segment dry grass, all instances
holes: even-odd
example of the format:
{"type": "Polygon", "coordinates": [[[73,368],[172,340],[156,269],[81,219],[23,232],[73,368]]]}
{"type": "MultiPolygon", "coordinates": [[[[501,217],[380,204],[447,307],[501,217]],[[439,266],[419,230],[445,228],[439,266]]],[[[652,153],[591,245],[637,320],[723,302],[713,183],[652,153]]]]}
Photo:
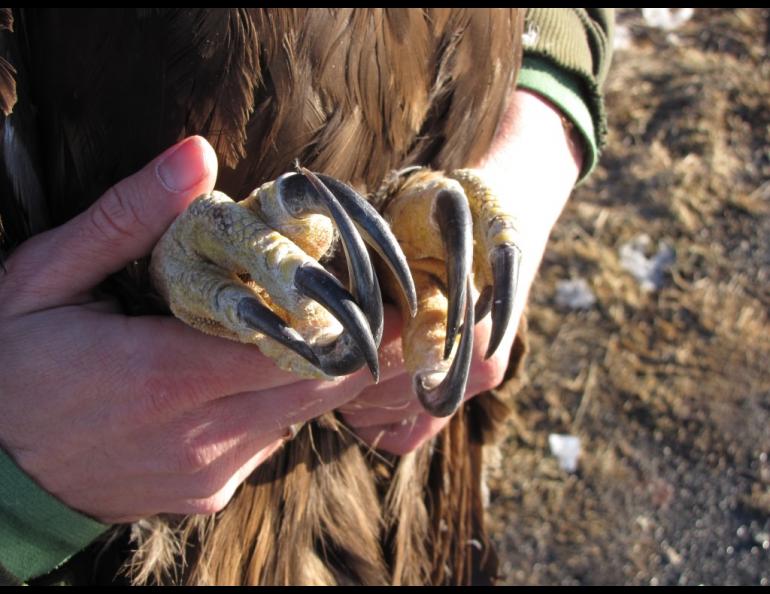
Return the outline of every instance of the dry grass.
{"type": "Polygon", "coordinates": [[[695,17],[672,35],[646,27],[638,11],[624,11],[619,21],[633,33],[633,47],[617,52],[606,92],[612,134],[599,171],[576,193],[553,236],[533,295],[530,317],[532,344],[528,387],[519,395],[502,467],[492,485],[493,520],[503,559],[504,580],[509,583],[760,584],[770,580],[770,466],[770,119],[769,10],[696,9],[695,17]],[[647,293],[620,264],[619,247],[642,233],[650,236],[653,250],[662,241],[674,248],[677,257],[660,290],[647,293]],[[596,305],[587,311],[566,311],[553,305],[557,281],[585,277],[597,297],[596,305]],[[547,437],[550,432],[579,434],[584,451],[577,474],[565,474],[548,452],[547,437]]]}

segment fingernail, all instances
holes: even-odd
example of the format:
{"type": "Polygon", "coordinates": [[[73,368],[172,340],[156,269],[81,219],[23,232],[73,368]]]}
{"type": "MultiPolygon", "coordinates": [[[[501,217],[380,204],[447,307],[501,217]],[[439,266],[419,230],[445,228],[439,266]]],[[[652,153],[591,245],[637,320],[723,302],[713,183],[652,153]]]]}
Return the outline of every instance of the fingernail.
{"type": "Polygon", "coordinates": [[[181,192],[192,188],[209,174],[204,151],[199,138],[193,137],[186,140],[179,145],[168,155],[157,164],[157,175],[162,185],[171,192],[181,192]]]}

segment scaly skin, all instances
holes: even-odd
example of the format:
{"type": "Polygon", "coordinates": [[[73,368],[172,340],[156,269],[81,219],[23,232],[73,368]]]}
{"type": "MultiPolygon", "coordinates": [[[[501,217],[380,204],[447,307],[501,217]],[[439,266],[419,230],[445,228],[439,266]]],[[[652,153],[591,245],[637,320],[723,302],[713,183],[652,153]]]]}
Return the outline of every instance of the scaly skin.
{"type": "Polygon", "coordinates": [[[405,367],[413,378],[420,371],[426,371],[440,381],[448,370],[450,361],[444,360],[443,350],[446,333],[447,307],[447,298],[442,288],[446,286],[445,249],[438,226],[434,217],[434,198],[438,191],[452,185],[459,187],[458,183],[444,177],[441,173],[425,169],[412,174],[404,184],[396,188],[389,189],[391,196],[386,200],[384,214],[406,257],[415,282],[418,300],[417,316],[410,317],[404,299],[396,289],[391,275],[386,275],[384,285],[389,295],[398,301],[404,322],[402,338],[405,367]]]}
{"type": "MultiPolygon", "coordinates": [[[[397,173],[379,195],[381,209],[391,228],[361,199],[341,196],[336,180],[327,180],[336,194],[311,173],[298,167],[299,174],[289,174],[262,186],[239,204],[217,191],[200,197],[172,225],[154,251],[151,271],[156,285],[177,317],[204,332],[256,345],[280,367],[307,378],[350,373],[364,359],[377,379],[376,345],[381,331],[381,303],[371,298],[377,287],[359,232],[379,246],[391,245],[390,269],[382,269],[380,277],[388,294],[400,304],[404,321],[403,346],[406,369],[412,374],[415,390],[428,411],[440,417],[452,413],[460,401],[466,385],[472,347],[472,281],[481,289],[495,286],[495,301],[510,302],[518,250],[515,222],[473,169],[456,170],[448,173],[423,169],[397,173]],[[354,296],[349,294],[331,277],[318,278],[323,271],[317,263],[333,246],[336,228],[340,233],[349,259],[354,296]],[[352,320],[330,314],[330,300],[345,304],[342,310],[355,310],[352,320]],[[265,317],[284,328],[272,338],[265,334],[265,317]],[[243,312],[244,301],[256,313],[250,317],[243,312]],[[410,271],[416,291],[408,290],[410,271]],[[372,211],[363,214],[361,203],[372,211]],[[399,278],[390,273],[401,269],[399,278]]],[[[493,331],[507,325],[506,305],[493,307],[493,331]]]]}
{"type": "Polygon", "coordinates": [[[462,169],[448,172],[447,177],[458,181],[466,194],[474,223],[474,270],[477,286],[481,288],[493,284],[492,274],[489,262],[490,253],[496,247],[503,244],[520,245],[520,240],[514,218],[507,212],[497,197],[484,183],[478,173],[471,169],[462,169]]]}
{"type": "Polygon", "coordinates": [[[175,221],[154,250],[151,271],[155,285],[167,302],[175,316],[203,332],[256,345],[280,367],[306,378],[327,378],[324,373],[285,347],[242,323],[237,314],[237,303],[245,294],[257,296],[308,342],[331,339],[340,333],[341,326],[333,316],[316,302],[301,295],[294,288],[294,274],[300,265],[320,259],[331,248],[334,232],[331,221],[323,215],[311,215],[305,219],[292,218],[276,204],[270,181],[238,204],[220,192],[201,196],[175,221]]]}
{"type": "Polygon", "coordinates": [[[415,307],[416,296],[406,259],[384,220],[360,195],[337,180],[315,174],[297,165],[297,169],[263,185],[239,204],[217,191],[200,197],[173,223],[154,250],[151,271],[156,286],[178,318],[205,332],[256,345],[282,368],[307,378],[347,375],[365,364],[376,382],[379,376],[377,349],[383,333],[383,307],[378,284],[365,241],[381,253],[395,272],[408,301],[415,307]],[[317,263],[333,246],[338,235],[348,263],[350,291],[317,263]]]}
{"type": "MultiPolygon", "coordinates": [[[[448,312],[446,261],[458,254],[449,254],[437,223],[438,195],[443,191],[460,191],[464,194],[473,224],[473,260],[471,280],[479,290],[492,286],[495,281],[490,259],[496,247],[507,245],[518,251],[518,241],[515,221],[477,173],[469,169],[444,172],[421,169],[408,172],[396,182],[392,180],[380,198],[383,202],[383,212],[406,256],[415,281],[418,300],[418,312],[413,318],[408,315],[405,302],[394,288],[392,276],[384,274],[384,286],[400,305],[404,322],[403,343],[405,366],[415,380],[420,377],[425,388],[433,388],[441,382],[451,365],[453,356],[443,358],[448,312]]],[[[455,344],[461,339],[457,335],[455,344]]]]}

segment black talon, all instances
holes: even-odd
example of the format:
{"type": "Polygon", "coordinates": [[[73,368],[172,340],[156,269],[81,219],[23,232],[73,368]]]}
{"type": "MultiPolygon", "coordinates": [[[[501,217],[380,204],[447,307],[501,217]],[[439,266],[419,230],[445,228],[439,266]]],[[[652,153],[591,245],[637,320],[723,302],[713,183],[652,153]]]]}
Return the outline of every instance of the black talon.
{"type": "Polygon", "coordinates": [[[474,313],[474,318],[476,325],[491,311],[492,303],[492,286],[486,286],[481,292],[475,306],[474,313]]]}
{"type": "Polygon", "coordinates": [[[364,243],[349,215],[334,195],[314,173],[298,165],[299,175],[288,174],[280,177],[276,182],[283,184],[282,193],[284,204],[294,216],[301,216],[308,213],[323,213],[332,218],[339,233],[345,251],[351,285],[351,291],[356,301],[365,313],[377,346],[380,342],[383,330],[383,311],[381,294],[375,280],[375,272],[364,243]],[[308,181],[316,192],[307,192],[308,181]]]}
{"type": "Polygon", "coordinates": [[[490,260],[493,278],[492,327],[485,359],[491,357],[497,349],[510,321],[518,279],[521,256],[520,250],[514,244],[502,244],[495,247],[490,254],[490,260]]]}
{"type": "Polygon", "coordinates": [[[320,362],[319,367],[328,375],[343,375],[356,370],[361,366],[364,360],[376,382],[379,378],[379,368],[376,344],[366,318],[352,296],[335,277],[319,266],[303,265],[298,268],[295,274],[294,283],[299,292],[315,300],[328,310],[342,325],[345,331],[332,344],[315,348],[320,362]]]}
{"type": "Polygon", "coordinates": [[[467,281],[471,270],[473,253],[472,220],[466,197],[462,192],[454,190],[442,190],[436,197],[434,216],[439,227],[446,251],[448,298],[447,327],[444,354],[444,359],[448,358],[454,344],[461,317],[467,299],[467,281]]]}
{"type": "Polygon", "coordinates": [[[316,367],[320,367],[320,362],[309,346],[295,330],[286,325],[284,321],[267,307],[254,298],[246,297],[239,301],[237,308],[237,313],[241,320],[248,326],[263,333],[291,350],[305,359],[316,367]]]}
{"type": "MultiPolygon", "coordinates": [[[[427,412],[436,417],[443,417],[451,415],[457,408],[461,402],[465,393],[473,351],[473,343],[474,309],[470,299],[466,299],[465,316],[461,330],[461,337],[458,350],[447,374],[440,384],[431,389],[426,386],[426,379],[423,374],[417,373],[414,378],[417,395],[427,412]]],[[[467,290],[470,295],[469,280],[467,290]]]]}
{"type": "Polygon", "coordinates": [[[398,282],[407,300],[412,318],[417,314],[417,301],[415,285],[405,257],[395,237],[387,224],[374,207],[370,204],[352,188],[340,181],[326,175],[318,174],[318,178],[330,189],[354,222],[368,244],[373,247],[388,265],[398,282]]]}

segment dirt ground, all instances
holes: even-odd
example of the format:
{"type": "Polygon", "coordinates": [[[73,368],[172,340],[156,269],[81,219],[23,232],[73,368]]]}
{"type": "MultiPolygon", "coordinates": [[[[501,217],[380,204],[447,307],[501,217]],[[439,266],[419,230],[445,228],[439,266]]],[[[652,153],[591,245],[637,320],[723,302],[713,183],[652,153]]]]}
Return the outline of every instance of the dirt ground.
{"type": "Polygon", "coordinates": [[[500,552],[503,584],[770,584],[770,59],[770,11],[766,9],[697,9],[692,19],[671,33],[648,25],[637,8],[620,13],[618,22],[629,36],[627,49],[617,49],[606,91],[611,131],[600,169],[575,194],[552,237],[530,306],[531,348],[527,386],[515,401],[510,433],[490,488],[493,534],[500,552]],[[644,287],[624,266],[621,254],[631,245],[641,246],[649,258],[659,252],[671,260],[654,288],[644,287]],[[582,452],[576,472],[563,471],[547,444],[551,432],[579,436],[582,452]],[[579,310],[555,304],[559,282],[583,278],[597,301],[579,310]]]}

